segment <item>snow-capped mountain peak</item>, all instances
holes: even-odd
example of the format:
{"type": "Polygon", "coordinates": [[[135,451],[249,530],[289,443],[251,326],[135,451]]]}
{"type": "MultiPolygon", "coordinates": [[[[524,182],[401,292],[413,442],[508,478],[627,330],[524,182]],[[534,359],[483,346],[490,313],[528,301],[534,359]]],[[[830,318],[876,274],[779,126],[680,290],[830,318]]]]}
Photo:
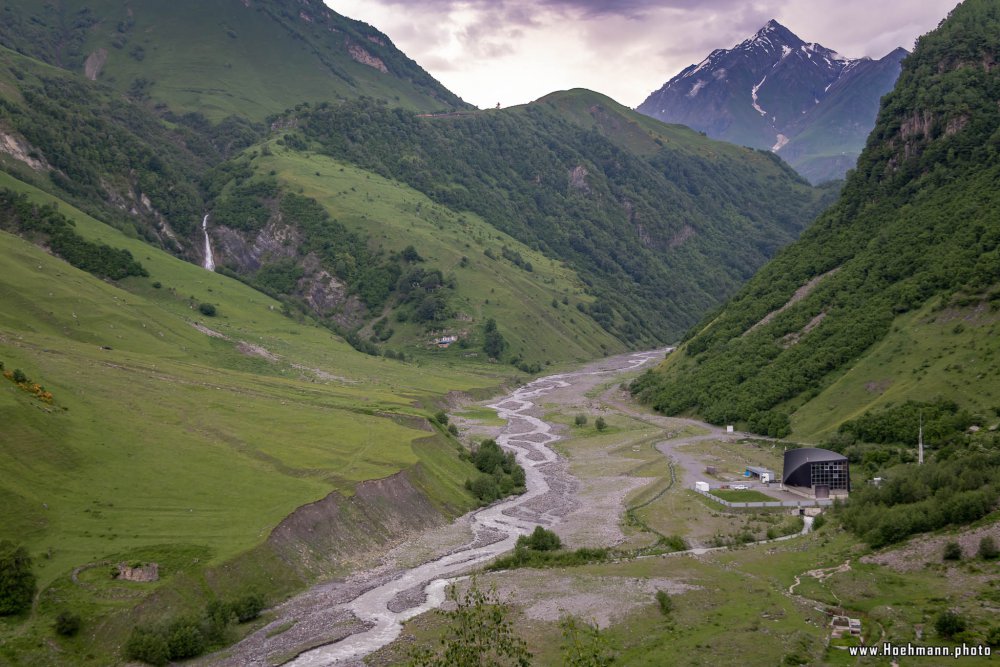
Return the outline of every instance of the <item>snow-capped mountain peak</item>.
{"type": "Polygon", "coordinates": [[[714,137],[787,154],[795,149],[795,137],[812,118],[818,117],[827,97],[849,88],[852,81],[874,67],[888,74],[879,76],[879,86],[864,85],[864,102],[848,106],[870,112],[871,119],[844,121],[856,132],[873,124],[879,98],[892,86],[898,73],[898,63],[907,52],[898,49],[879,61],[849,58],[819,43],[804,41],[773,18],[754,34],[728,49],[716,49],[698,64],[687,67],[647,98],[638,111],[668,122],[683,123],[714,137]]]}

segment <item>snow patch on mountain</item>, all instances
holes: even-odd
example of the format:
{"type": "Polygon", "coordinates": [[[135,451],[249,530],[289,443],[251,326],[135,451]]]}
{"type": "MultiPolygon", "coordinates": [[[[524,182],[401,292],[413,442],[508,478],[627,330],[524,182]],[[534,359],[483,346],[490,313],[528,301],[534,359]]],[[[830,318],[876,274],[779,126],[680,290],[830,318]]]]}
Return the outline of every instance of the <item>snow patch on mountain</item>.
{"type": "Polygon", "coordinates": [[[752,101],[752,105],[755,110],[763,116],[766,116],[766,111],[759,106],[758,99],[758,91],[763,84],[766,80],[767,76],[765,75],[757,85],[753,86],[751,93],[752,101]]]}
{"type": "Polygon", "coordinates": [[[707,85],[707,81],[701,80],[695,83],[691,88],[691,90],[687,93],[687,97],[691,98],[695,97],[702,88],[707,85]]]}

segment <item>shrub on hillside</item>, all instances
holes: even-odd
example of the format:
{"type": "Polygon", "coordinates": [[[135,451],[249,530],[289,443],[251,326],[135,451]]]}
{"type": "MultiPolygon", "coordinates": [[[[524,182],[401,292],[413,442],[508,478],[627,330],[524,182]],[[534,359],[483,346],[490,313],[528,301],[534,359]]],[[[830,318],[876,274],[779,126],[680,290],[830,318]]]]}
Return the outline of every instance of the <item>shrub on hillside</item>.
{"type": "Polygon", "coordinates": [[[74,636],[78,633],[82,623],[80,616],[74,613],[65,610],[60,612],[57,616],[53,627],[57,634],[66,637],[70,637],[74,636]]]}
{"type": "Polygon", "coordinates": [[[250,593],[239,598],[230,603],[230,607],[238,622],[243,623],[256,619],[265,608],[264,599],[262,596],[256,593],[250,593]]]}
{"type": "Polygon", "coordinates": [[[216,308],[213,304],[207,303],[201,303],[198,307],[199,312],[208,317],[212,317],[216,316],[217,312],[216,308]]]}
{"type": "Polygon", "coordinates": [[[667,592],[663,590],[657,590],[655,597],[660,612],[665,616],[669,615],[673,608],[673,601],[667,592]]]}
{"type": "Polygon", "coordinates": [[[206,649],[206,642],[199,623],[197,619],[180,619],[171,624],[167,632],[167,639],[168,653],[170,660],[182,660],[200,655],[206,649]]]}
{"type": "Polygon", "coordinates": [[[36,577],[31,571],[31,560],[25,548],[3,539],[0,543],[0,616],[18,614],[30,608],[36,589],[36,577]]]}
{"type": "Polygon", "coordinates": [[[871,546],[876,548],[900,541],[913,534],[935,530],[950,525],[965,525],[990,513],[1000,497],[1000,451],[967,454],[945,461],[933,461],[918,467],[909,467],[888,470],[887,480],[878,486],[866,486],[853,492],[849,503],[837,511],[847,529],[859,536],[871,546]]]}
{"type": "Polygon", "coordinates": [[[998,549],[996,542],[992,536],[987,535],[981,538],[979,545],[978,554],[979,557],[985,560],[993,560],[1000,556],[1000,549],[998,549]]]}
{"type": "Polygon", "coordinates": [[[952,638],[966,629],[967,625],[966,619],[957,613],[950,610],[943,610],[937,617],[935,621],[935,629],[940,636],[947,638],[952,638]]]}
{"type": "Polygon", "coordinates": [[[497,324],[494,318],[488,318],[484,324],[484,338],[483,349],[489,357],[496,359],[501,359],[507,347],[507,342],[497,328],[497,324]]]}
{"type": "Polygon", "coordinates": [[[159,630],[143,626],[138,626],[133,629],[125,646],[125,656],[132,660],[138,660],[149,664],[158,666],[165,665],[170,659],[169,649],[165,633],[159,630]]]}
{"type": "Polygon", "coordinates": [[[963,553],[960,544],[955,541],[951,541],[946,543],[943,550],[942,559],[948,561],[957,561],[962,559],[963,553]]]}

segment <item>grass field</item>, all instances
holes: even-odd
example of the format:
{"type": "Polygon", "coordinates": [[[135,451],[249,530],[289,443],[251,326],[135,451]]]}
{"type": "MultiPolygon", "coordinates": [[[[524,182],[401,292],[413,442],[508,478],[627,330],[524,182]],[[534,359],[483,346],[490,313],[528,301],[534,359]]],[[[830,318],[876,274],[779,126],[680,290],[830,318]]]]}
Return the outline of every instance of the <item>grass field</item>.
{"type": "Polygon", "coordinates": [[[778,499],[755,490],[714,489],[709,492],[717,497],[730,502],[772,502],[778,499]]]}
{"type": "MultiPolygon", "coordinates": [[[[130,250],[151,274],[114,284],[95,279],[18,238],[0,232],[4,268],[0,281],[0,359],[8,370],[18,369],[53,393],[52,405],[41,402],[6,379],[0,380],[0,538],[23,542],[32,556],[46,603],[24,624],[0,623],[1,659],[51,664],[51,617],[61,609],[74,609],[85,617],[83,638],[66,645],[85,663],[106,664],[132,621],[130,609],[141,603],[148,618],[169,609],[192,610],[211,592],[252,584],[265,592],[286,592],[304,584],[260,548],[274,526],[296,508],[336,491],[349,496],[358,482],[404,471],[442,512],[461,512],[474,504],[462,485],[473,469],[445,437],[432,438],[426,418],[451,391],[484,392],[510,379],[510,368],[467,360],[461,364],[406,363],[362,355],[322,327],[281,316],[279,304],[242,284],[171,257],[61,204],[59,209],[74,220],[81,236],[130,250]],[[165,577],[153,586],[97,592],[68,582],[73,568],[116,558],[164,561],[165,577]],[[218,315],[208,319],[195,310],[201,301],[217,304],[218,315]]],[[[0,186],[20,190],[42,203],[52,198],[3,174],[0,186]]]]}
{"type": "Polygon", "coordinates": [[[506,424],[506,421],[502,419],[497,415],[496,411],[490,408],[480,407],[470,407],[454,414],[459,417],[475,421],[487,426],[501,426],[506,424]]]}

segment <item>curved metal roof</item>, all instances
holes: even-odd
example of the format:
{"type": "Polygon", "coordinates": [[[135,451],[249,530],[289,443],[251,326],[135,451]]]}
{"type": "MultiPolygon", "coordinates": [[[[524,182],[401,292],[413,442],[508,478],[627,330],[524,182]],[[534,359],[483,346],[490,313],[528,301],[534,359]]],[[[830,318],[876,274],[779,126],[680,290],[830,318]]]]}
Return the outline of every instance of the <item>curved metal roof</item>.
{"type": "Polygon", "coordinates": [[[847,461],[847,457],[834,451],[820,448],[800,448],[788,450],[784,453],[783,480],[789,478],[794,472],[805,464],[814,462],[847,461]]]}

